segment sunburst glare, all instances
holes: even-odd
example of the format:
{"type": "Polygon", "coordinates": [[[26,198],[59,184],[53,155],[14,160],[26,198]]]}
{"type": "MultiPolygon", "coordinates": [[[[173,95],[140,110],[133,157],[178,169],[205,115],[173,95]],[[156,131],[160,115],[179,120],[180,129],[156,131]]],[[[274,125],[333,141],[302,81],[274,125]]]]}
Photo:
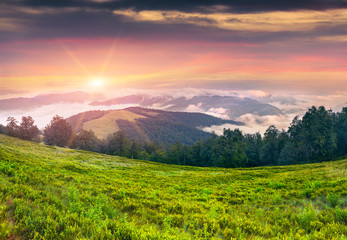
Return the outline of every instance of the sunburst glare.
{"type": "Polygon", "coordinates": [[[93,78],[90,82],[90,85],[93,87],[98,88],[102,87],[105,83],[105,79],[101,77],[95,77],[97,78],[93,78]]]}

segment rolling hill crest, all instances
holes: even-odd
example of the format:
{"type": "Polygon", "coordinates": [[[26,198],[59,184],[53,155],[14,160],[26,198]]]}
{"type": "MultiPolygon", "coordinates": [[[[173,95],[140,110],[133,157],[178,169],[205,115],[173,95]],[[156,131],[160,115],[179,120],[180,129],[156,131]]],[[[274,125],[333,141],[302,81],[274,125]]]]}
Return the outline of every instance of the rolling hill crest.
{"type": "Polygon", "coordinates": [[[230,120],[225,120],[201,113],[173,112],[135,107],[132,107],[120,110],[96,111],[89,111],[77,114],[67,119],[75,131],[79,131],[82,129],[89,130],[93,130],[97,137],[101,139],[114,132],[120,131],[124,131],[128,138],[143,141],[156,141],[163,144],[170,144],[176,141],[186,144],[192,144],[200,139],[202,140],[208,138],[211,134],[201,130],[200,128],[208,126],[226,124],[243,125],[243,123],[230,120]]]}

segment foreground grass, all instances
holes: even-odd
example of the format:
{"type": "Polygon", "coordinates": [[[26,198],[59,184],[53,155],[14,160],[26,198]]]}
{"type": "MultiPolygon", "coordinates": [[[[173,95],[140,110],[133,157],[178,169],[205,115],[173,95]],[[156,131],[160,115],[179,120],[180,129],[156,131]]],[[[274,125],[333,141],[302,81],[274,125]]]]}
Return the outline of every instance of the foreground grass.
{"type": "Polygon", "coordinates": [[[347,233],[347,160],[306,165],[244,169],[200,168],[160,164],[50,146],[23,141],[0,135],[0,239],[223,239],[346,239],[347,233]]]}

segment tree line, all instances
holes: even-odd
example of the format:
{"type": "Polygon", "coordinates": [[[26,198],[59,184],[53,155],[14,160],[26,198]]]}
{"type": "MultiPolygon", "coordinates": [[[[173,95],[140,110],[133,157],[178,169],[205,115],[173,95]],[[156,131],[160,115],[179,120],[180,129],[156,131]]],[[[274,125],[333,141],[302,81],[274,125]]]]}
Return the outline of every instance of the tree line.
{"type": "Polygon", "coordinates": [[[250,134],[244,134],[238,129],[224,129],[223,135],[219,136],[213,133],[208,139],[198,141],[192,145],[185,145],[177,141],[167,147],[157,142],[145,142],[127,138],[125,132],[121,131],[110,134],[104,139],[98,139],[92,130],[82,130],[78,133],[74,132],[68,122],[60,116],[55,116],[41,133],[30,116],[23,117],[20,124],[13,118],[9,116],[6,126],[0,126],[0,131],[8,135],[31,141],[40,141],[40,134],[42,134],[42,139],[45,144],[91,151],[137,159],[147,160],[172,164],[199,166],[210,166],[231,168],[238,167],[249,167],[273,165],[283,165],[319,162],[347,155],[347,106],[340,112],[335,113],[321,106],[317,108],[313,106],[305,114],[302,119],[295,117],[287,131],[278,129],[273,125],[268,128],[262,137],[260,133],[250,134]]]}

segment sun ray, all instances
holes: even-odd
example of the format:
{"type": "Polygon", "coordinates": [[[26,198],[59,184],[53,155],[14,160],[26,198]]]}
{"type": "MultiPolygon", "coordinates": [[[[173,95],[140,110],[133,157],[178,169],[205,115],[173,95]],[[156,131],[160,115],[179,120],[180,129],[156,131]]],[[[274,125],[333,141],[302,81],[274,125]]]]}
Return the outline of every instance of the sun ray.
{"type": "Polygon", "coordinates": [[[107,68],[110,62],[111,58],[112,57],[116,46],[118,41],[118,39],[116,39],[113,44],[112,44],[103,64],[99,73],[101,75],[103,75],[107,68]]]}
{"type": "Polygon", "coordinates": [[[120,31],[119,31],[117,36],[113,42],[108,52],[103,65],[102,66],[100,70],[99,75],[103,75],[107,68],[108,68],[109,64],[114,52],[118,42],[120,38],[121,32],[122,32],[120,28],[120,31]]]}
{"type": "Polygon", "coordinates": [[[74,54],[60,41],[58,41],[61,46],[65,51],[71,58],[80,68],[83,72],[85,74],[89,77],[91,77],[91,75],[89,71],[88,70],[74,54]]]}

